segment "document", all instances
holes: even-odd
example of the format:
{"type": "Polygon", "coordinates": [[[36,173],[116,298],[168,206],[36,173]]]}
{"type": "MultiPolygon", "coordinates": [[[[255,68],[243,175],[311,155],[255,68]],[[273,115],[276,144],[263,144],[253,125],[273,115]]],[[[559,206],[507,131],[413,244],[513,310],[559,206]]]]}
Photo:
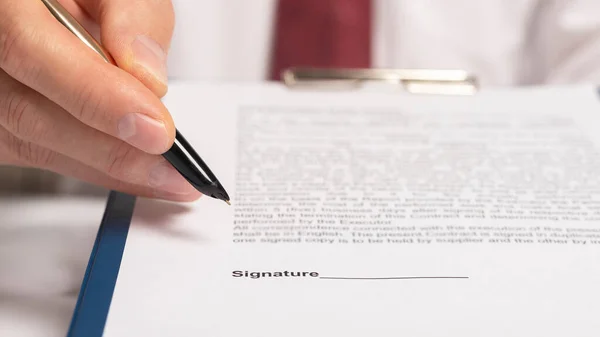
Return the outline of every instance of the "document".
{"type": "Polygon", "coordinates": [[[541,88],[483,91],[473,96],[422,96],[391,92],[318,92],[289,90],[275,85],[208,85],[181,82],[173,85],[165,101],[180,128],[215,172],[232,198],[232,206],[207,197],[188,205],[143,199],[137,201],[105,330],[105,336],[251,336],[255,337],[338,336],[472,336],[501,337],[512,336],[600,336],[600,100],[593,88],[541,88]],[[194,133],[199,123],[212,123],[211,134],[194,133]]]}

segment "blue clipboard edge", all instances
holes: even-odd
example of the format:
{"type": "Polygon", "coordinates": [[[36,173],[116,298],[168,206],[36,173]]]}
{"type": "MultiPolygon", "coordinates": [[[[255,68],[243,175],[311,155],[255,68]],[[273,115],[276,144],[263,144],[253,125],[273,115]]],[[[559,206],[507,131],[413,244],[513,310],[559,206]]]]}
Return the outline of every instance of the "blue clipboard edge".
{"type": "Polygon", "coordinates": [[[137,197],[114,191],[110,191],[105,210],[88,263],[79,293],[67,337],[102,337],[120,267],[122,257],[137,197]]]}

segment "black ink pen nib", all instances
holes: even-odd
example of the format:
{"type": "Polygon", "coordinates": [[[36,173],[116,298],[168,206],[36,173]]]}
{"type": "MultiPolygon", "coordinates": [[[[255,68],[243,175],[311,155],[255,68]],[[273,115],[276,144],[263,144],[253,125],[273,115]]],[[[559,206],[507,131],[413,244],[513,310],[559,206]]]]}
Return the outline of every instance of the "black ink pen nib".
{"type": "Polygon", "coordinates": [[[222,200],[226,203],[231,206],[230,198],[229,196],[223,187],[218,183],[214,185],[215,192],[211,194],[212,197],[218,199],[222,200]]]}

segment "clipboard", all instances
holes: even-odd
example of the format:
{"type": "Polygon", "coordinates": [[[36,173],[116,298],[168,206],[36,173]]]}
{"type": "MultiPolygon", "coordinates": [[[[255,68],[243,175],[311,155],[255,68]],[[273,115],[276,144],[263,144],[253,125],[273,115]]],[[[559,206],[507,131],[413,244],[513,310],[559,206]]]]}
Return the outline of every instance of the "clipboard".
{"type": "Polygon", "coordinates": [[[67,335],[68,337],[102,336],[120,266],[133,212],[135,207],[136,197],[121,192],[111,191],[108,197],[104,215],[101,221],[79,292],[76,304],[67,335]]]}
{"type": "Polygon", "coordinates": [[[479,82],[475,76],[463,70],[406,69],[339,69],[317,68],[301,68],[297,67],[285,69],[281,76],[285,85],[290,89],[307,88],[321,90],[329,89],[358,90],[364,85],[370,82],[384,83],[403,88],[407,92],[413,94],[448,95],[474,95],[479,89],[479,82]]]}
{"type": "MultiPolygon", "coordinates": [[[[69,337],[102,337],[119,271],[130,225],[137,197],[116,191],[110,191],[104,214],[99,226],[95,242],[91,252],[67,335],[69,337]]],[[[307,88],[314,90],[360,90],[362,86],[368,82],[384,83],[401,87],[406,91],[413,94],[446,95],[473,95],[479,90],[477,78],[463,70],[421,70],[399,69],[336,69],[314,68],[290,68],[285,70],[282,75],[284,85],[291,90],[307,88]]]]}

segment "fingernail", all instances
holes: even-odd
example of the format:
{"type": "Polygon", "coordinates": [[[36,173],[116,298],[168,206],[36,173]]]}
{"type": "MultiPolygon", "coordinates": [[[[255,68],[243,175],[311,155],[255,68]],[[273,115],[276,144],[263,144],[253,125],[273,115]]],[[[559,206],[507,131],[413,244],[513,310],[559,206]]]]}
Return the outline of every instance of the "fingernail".
{"type": "Polygon", "coordinates": [[[166,85],[167,81],[167,58],[166,54],[160,45],[152,39],[143,35],[137,36],[132,45],[132,48],[136,62],[145,68],[157,78],[161,82],[166,85]]]}
{"type": "Polygon", "coordinates": [[[187,180],[180,175],[171,165],[166,162],[162,162],[150,170],[148,181],[150,187],[174,194],[181,195],[188,195],[194,193],[195,189],[191,186],[187,180]]]}
{"type": "Polygon", "coordinates": [[[161,122],[145,115],[138,113],[130,113],[121,118],[118,124],[118,134],[119,138],[138,148],[143,151],[154,154],[161,154],[167,151],[169,142],[168,135],[165,125],[161,122]]]}

